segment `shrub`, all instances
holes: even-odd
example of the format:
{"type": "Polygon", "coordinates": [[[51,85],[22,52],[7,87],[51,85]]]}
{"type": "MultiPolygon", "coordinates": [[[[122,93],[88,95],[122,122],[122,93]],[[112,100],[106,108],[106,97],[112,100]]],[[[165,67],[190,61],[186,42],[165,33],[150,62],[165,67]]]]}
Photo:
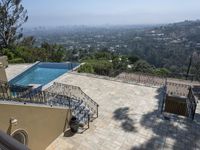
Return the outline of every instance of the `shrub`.
{"type": "Polygon", "coordinates": [[[8,63],[25,63],[24,59],[20,58],[16,58],[8,61],[10,62],[8,63]]]}
{"type": "Polygon", "coordinates": [[[155,67],[151,65],[145,61],[144,60],[140,60],[138,61],[134,64],[132,69],[134,72],[149,73],[153,73],[153,72],[155,68],[155,67]]]}
{"type": "Polygon", "coordinates": [[[92,65],[88,63],[84,63],[86,64],[82,65],[78,68],[78,72],[81,73],[94,73],[94,70],[92,65]]]}
{"type": "Polygon", "coordinates": [[[164,68],[159,68],[154,70],[154,74],[160,76],[167,76],[171,73],[168,69],[164,68]]]}

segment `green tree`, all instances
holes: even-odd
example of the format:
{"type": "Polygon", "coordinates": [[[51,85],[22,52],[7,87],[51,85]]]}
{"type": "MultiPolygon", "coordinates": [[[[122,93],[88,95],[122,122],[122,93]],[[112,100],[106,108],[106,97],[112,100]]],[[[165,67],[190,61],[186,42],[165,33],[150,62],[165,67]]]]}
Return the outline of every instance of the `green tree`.
{"type": "Polygon", "coordinates": [[[0,51],[1,49],[0,53],[2,53],[2,49],[4,48],[8,48],[9,47],[22,37],[22,29],[23,31],[22,24],[25,23],[28,19],[27,12],[24,8],[21,3],[21,0],[0,0],[0,51]]]}
{"type": "Polygon", "coordinates": [[[24,37],[23,40],[18,44],[22,46],[33,47],[36,41],[35,37],[31,36],[27,36],[29,37],[24,37]]]}
{"type": "Polygon", "coordinates": [[[85,64],[80,66],[78,70],[79,73],[94,73],[94,70],[92,65],[88,63],[85,64]]]}
{"type": "Polygon", "coordinates": [[[128,59],[131,64],[133,64],[139,60],[140,59],[136,56],[132,55],[133,56],[129,56],[128,59]]]}
{"type": "Polygon", "coordinates": [[[195,79],[199,81],[200,81],[200,61],[197,63],[196,63],[194,67],[196,71],[194,72],[195,76],[195,79]]]}
{"type": "Polygon", "coordinates": [[[94,70],[94,71],[96,74],[109,76],[109,75],[113,69],[113,64],[111,62],[104,60],[97,60],[99,61],[95,61],[92,63],[94,70]]]}
{"type": "Polygon", "coordinates": [[[144,60],[140,60],[138,61],[134,64],[132,69],[134,72],[149,73],[153,73],[155,67],[151,65],[145,61],[144,60]]]}
{"type": "Polygon", "coordinates": [[[168,69],[164,68],[158,68],[153,71],[153,72],[155,75],[162,76],[167,76],[171,73],[168,69]]]}

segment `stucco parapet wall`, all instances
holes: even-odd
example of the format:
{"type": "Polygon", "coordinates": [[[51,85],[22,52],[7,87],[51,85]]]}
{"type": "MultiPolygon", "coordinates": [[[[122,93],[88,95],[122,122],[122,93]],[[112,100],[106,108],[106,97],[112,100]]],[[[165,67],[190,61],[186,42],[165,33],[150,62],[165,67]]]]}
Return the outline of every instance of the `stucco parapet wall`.
{"type": "Polygon", "coordinates": [[[54,105],[50,106],[52,105],[42,104],[28,103],[27,102],[25,103],[13,101],[9,101],[3,100],[0,99],[0,105],[9,105],[24,106],[37,107],[50,108],[55,109],[53,108],[60,109],[65,109],[66,111],[67,108],[63,106],[64,107],[60,106],[52,106],[54,105]]]}
{"type": "Polygon", "coordinates": [[[3,65],[4,68],[8,67],[8,57],[6,56],[0,56],[0,61],[3,65]]]}

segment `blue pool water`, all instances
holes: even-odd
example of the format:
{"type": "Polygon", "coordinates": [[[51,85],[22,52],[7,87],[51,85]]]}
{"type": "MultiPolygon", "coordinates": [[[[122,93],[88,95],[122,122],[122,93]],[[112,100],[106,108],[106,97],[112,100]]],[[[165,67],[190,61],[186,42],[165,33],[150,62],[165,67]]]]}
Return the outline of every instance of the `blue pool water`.
{"type": "Polygon", "coordinates": [[[37,84],[44,85],[59,77],[60,76],[65,73],[77,66],[77,64],[71,64],[73,63],[68,64],[60,63],[40,63],[35,66],[29,69],[23,73],[17,76],[17,77],[10,81],[11,84],[22,85],[22,86],[26,86],[30,84],[37,84]]]}

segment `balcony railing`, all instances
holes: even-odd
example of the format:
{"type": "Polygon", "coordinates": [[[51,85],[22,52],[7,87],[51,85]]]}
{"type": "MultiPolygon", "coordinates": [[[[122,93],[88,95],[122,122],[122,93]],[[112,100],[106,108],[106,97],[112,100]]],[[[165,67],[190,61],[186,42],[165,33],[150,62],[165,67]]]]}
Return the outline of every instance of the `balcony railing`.
{"type": "Polygon", "coordinates": [[[149,86],[163,86],[165,84],[166,78],[164,77],[160,77],[146,74],[142,73],[143,74],[137,73],[121,73],[117,78],[122,80],[127,81],[131,83],[131,82],[135,83],[133,82],[137,83],[142,84],[149,86]]]}

